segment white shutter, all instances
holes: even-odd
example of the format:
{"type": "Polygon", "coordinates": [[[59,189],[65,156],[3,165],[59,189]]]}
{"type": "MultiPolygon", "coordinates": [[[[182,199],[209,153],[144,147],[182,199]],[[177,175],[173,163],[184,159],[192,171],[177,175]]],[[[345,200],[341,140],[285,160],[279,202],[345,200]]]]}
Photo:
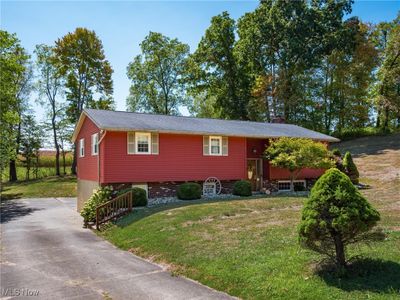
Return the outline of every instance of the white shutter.
{"type": "Polygon", "coordinates": [[[228,156],[228,137],[222,137],[222,155],[224,156],[228,156]]]}
{"type": "Polygon", "coordinates": [[[151,136],[151,153],[157,155],[159,154],[159,134],[157,133],[152,133],[151,136]]]}
{"type": "Polygon", "coordinates": [[[203,136],[203,155],[209,155],[210,151],[209,150],[209,136],[203,136]]]}
{"type": "Polygon", "coordinates": [[[130,154],[135,154],[135,132],[128,132],[127,135],[127,153],[130,154]]]}

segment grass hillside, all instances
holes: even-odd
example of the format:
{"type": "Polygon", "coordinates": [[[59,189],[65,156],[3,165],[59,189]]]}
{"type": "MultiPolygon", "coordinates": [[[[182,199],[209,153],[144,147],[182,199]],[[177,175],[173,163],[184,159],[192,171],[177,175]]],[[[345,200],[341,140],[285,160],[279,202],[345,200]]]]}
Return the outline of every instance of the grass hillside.
{"type": "MultiPolygon", "coordinates": [[[[336,145],[342,152],[349,151],[351,152],[360,173],[360,182],[371,185],[371,189],[362,192],[381,212],[385,216],[400,217],[400,133],[391,135],[360,138],[350,141],[343,142],[336,145]]],[[[400,219],[391,229],[400,231],[400,219]]],[[[383,218],[383,222],[387,219],[383,218]]]]}
{"type": "Polygon", "coordinates": [[[211,287],[244,299],[400,299],[400,187],[399,183],[400,155],[400,135],[380,137],[370,137],[342,143],[338,145],[342,150],[350,150],[354,156],[361,175],[361,181],[371,184],[371,189],[362,191],[373,205],[380,211],[382,220],[379,224],[387,234],[385,241],[348,248],[348,255],[360,257],[346,276],[341,277],[320,268],[321,257],[299,247],[297,229],[303,204],[306,198],[300,197],[271,197],[260,199],[233,200],[208,202],[190,201],[185,205],[173,205],[156,208],[138,210],[101,232],[104,237],[119,247],[146,258],[163,264],[172,271],[196,280],[211,287]]]}

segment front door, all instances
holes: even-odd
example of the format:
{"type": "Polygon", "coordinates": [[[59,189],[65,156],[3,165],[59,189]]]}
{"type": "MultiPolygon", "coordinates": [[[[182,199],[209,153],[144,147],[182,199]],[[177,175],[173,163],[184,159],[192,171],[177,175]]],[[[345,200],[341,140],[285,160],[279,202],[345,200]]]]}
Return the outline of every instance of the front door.
{"type": "Polygon", "coordinates": [[[253,192],[254,191],[259,191],[262,187],[263,178],[262,169],[262,159],[248,159],[247,162],[247,173],[248,179],[251,183],[253,192]]]}

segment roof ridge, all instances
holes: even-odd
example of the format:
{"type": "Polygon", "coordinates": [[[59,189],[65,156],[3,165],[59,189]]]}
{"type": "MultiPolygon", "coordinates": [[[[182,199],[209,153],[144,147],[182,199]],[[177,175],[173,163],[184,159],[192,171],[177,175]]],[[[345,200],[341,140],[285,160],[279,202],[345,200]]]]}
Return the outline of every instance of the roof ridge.
{"type": "Polygon", "coordinates": [[[170,117],[174,117],[190,119],[214,120],[221,121],[237,122],[250,123],[262,124],[277,125],[286,125],[295,126],[303,128],[303,127],[294,124],[286,123],[275,123],[258,121],[244,120],[221,119],[219,118],[210,118],[191,116],[170,115],[161,114],[153,113],[139,112],[135,112],[116,110],[95,109],[91,108],[86,108],[84,109],[85,111],[92,110],[99,111],[112,112],[116,112],[132,114],[148,115],[157,116],[170,117]]]}

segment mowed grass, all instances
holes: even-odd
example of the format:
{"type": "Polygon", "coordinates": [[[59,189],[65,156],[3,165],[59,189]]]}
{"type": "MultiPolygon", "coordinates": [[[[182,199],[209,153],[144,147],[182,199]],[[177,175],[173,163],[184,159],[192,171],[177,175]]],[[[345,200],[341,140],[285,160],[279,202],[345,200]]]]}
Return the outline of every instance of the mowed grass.
{"type": "MultiPolygon", "coordinates": [[[[375,242],[368,245],[353,246],[348,249],[349,257],[358,255],[359,258],[347,275],[341,277],[327,271],[321,272],[318,265],[322,257],[300,247],[298,243],[297,227],[300,219],[302,206],[306,198],[278,197],[209,202],[191,202],[183,206],[173,205],[157,208],[138,210],[106,229],[100,234],[117,246],[133,253],[164,265],[175,273],[189,277],[218,290],[225,291],[231,295],[246,299],[400,299],[400,180],[398,175],[385,176],[393,166],[399,170],[400,145],[390,143],[390,151],[385,151],[385,140],[375,143],[384,149],[377,149],[364,155],[356,154],[356,159],[363,181],[368,181],[373,189],[363,191],[373,205],[380,211],[382,220],[379,224],[387,234],[387,238],[381,242],[375,242]],[[371,177],[365,176],[374,165],[379,166],[375,171],[382,176],[371,177]]],[[[352,144],[368,148],[368,139],[364,144],[356,141],[352,144]]]]}
{"type": "Polygon", "coordinates": [[[38,197],[75,197],[77,189],[76,186],[76,177],[73,176],[57,177],[54,176],[35,180],[24,181],[20,181],[13,183],[3,183],[3,190],[1,194],[1,199],[35,198],[38,197]]]}

